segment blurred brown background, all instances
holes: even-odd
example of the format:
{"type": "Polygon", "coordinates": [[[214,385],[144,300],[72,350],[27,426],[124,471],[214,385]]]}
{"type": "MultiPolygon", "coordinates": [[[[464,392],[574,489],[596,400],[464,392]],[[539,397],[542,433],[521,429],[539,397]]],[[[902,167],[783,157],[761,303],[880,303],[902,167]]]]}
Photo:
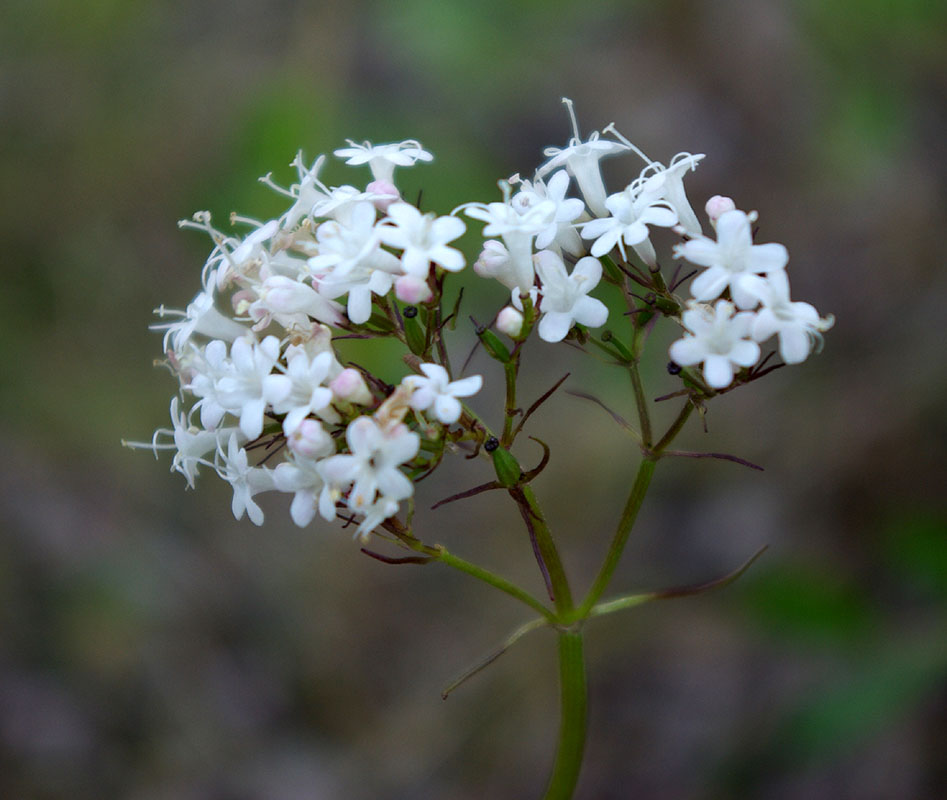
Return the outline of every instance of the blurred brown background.
{"type": "MultiPolygon", "coordinates": [[[[461,201],[496,199],[496,179],[535,168],[545,145],[563,145],[570,134],[560,96],[574,98],[584,133],[612,121],[655,159],[686,149],[708,155],[687,186],[696,208],[717,192],[760,212],[761,240],[787,243],[794,295],[838,317],[822,355],[711,404],[708,435],[690,427],[681,446],[730,451],[766,466],[765,474],[707,461],[663,462],[612,591],[697,582],[725,573],[764,543],[770,551],[738,584],[716,594],[648,606],[590,624],[591,734],[579,798],[941,798],[947,796],[947,553],[944,452],[945,167],[946,5],[923,0],[596,2],[210,2],[8,0],[0,6],[0,224],[4,279],[0,299],[0,442],[0,797],[260,800],[537,797],[551,762],[557,722],[554,640],[536,633],[443,703],[441,687],[530,616],[513,602],[441,567],[389,567],[367,559],[338,527],[294,528],[285,496],[265,502],[266,527],[232,520],[228,489],[206,470],[195,493],[147,454],[118,447],[166,424],[173,379],[149,365],[161,343],[147,328],[154,305],[184,306],[195,293],[208,242],[174,224],[199,208],[267,217],[283,204],[254,180],[270,169],[286,184],[294,151],[329,152],[344,140],[419,138],[437,159],[404,175],[404,184],[442,214],[461,201]]],[[[636,462],[634,447],[602,411],[562,393],[534,418],[533,432],[553,443],[553,463],[537,484],[579,589],[593,576],[636,462]]],[[[425,536],[541,590],[515,510],[503,497],[486,496],[417,517],[425,536]]],[[[599,365],[537,343],[524,396],[535,396],[569,369],[572,388],[595,392],[623,415],[633,414],[627,386],[599,365]]],[[[419,507],[488,478],[487,465],[458,459],[419,489],[419,507]]],[[[472,364],[489,382],[474,406],[496,421],[498,374],[481,357],[472,364]]],[[[651,395],[672,389],[659,345],[646,373],[651,395]]],[[[609,164],[615,188],[631,177],[629,161],[609,164]]],[[[501,303],[499,287],[479,287],[479,303],[501,303]]],[[[471,333],[459,330],[454,353],[465,354],[471,333]]],[[[335,164],[326,179],[350,180],[335,164]]]]}

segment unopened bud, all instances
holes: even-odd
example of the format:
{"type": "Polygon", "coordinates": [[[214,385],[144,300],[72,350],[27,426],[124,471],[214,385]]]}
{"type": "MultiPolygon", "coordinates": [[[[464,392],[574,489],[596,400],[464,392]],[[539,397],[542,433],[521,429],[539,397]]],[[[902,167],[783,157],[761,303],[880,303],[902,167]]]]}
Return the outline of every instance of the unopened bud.
{"type": "Polygon", "coordinates": [[[426,302],[432,298],[432,292],[426,281],[413,275],[405,275],[396,279],[394,283],[395,293],[399,301],[413,305],[426,302]]]}
{"type": "Polygon", "coordinates": [[[363,377],[359,371],[353,368],[345,368],[328,385],[336,397],[359,405],[369,405],[372,401],[372,395],[363,377]]]}
{"type": "Polygon", "coordinates": [[[717,220],[722,214],[735,209],[736,205],[732,198],[719,195],[715,195],[708,200],[705,206],[705,210],[712,223],[716,223],[717,220]]]}
{"type": "Polygon", "coordinates": [[[473,265],[474,271],[480,276],[486,278],[494,278],[509,262],[509,254],[504,244],[497,240],[487,240],[478,258],[473,265]]]}
{"type": "Polygon", "coordinates": [[[518,337],[521,333],[524,319],[523,314],[519,311],[511,306],[506,306],[499,312],[496,322],[496,329],[512,338],[518,337]]]}
{"type": "Polygon", "coordinates": [[[308,458],[317,458],[335,450],[332,440],[319,421],[311,418],[306,418],[289,433],[287,440],[287,444],[290,450],[298,455],[308,458]]]}
{"type": "Polygon", "coordinates": [[[367,185],[366,191],[374,195],[371,202],[381,213],[387,213],[388,207],[401,199],[400,191],[390,181],[380,180],[374,180],[367,185]]]}

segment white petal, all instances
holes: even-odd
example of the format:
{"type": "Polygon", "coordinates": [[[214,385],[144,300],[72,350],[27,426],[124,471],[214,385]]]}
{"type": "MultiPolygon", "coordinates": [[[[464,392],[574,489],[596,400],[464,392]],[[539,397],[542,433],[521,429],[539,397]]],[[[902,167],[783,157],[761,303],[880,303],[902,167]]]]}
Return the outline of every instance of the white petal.
{"type": "Polygon", "coordinates": [[[779,352],[785,364],[798,364],[806,360],[811,351],[811,341],[804,328],[796,326],[782,328],[779,337],[779,352]]]}
{"type": "Polygon", "coordinates": [[[450,393],[455,397],[465,397],[473,395],[480,391],[483,383],[482,375],[475,375],[452,382],[449,386],[450,393]]]}
{"type": "Polygon", "coordinates": [[[445,424],[450,424],[458,420],[462,412],[462,407],[460,402],[454,397],[447,395],[438,395],[434,403],[434,412],[437,419],[445,424]]]}
{"type": "Polygon", "coordinates": [[[608,315],[608,307],[598,299],[586,296],[579,299],[575,304],[572,310],[576,322],[591,328],[601,327],[607,321],[608,315]]]}
{"type": "Polygon", "coordinates": [[[677,364],[681,366],[692,366],[703,361],[706,354],[706,349],[697,337],[687,336],[682,339],[678,340],[671,344],[669,350],[669,354],[672,360],[677,364]]]}
{"type": "Polygon", "coordinates": [[[754,272],[763,272],[768,273],[783,269],[789,261],[788,251],[784,245],[776,243],[756,245],[750,249],[749,264],[749,269],[754,272]]]}
{"type": "Polygon", "coordinates": [[[717,354],[707,355],[704,364],[704,377],[710,387],[717,389],[721,389],[729,386],[733,379],[733,369],[730,361],[727,357],[717,354]]]}
{"type": "Polygon", "coordinates": [[[729,272],[719,267],[711,267],[696,277],[692,283],[690,288],[692,296],[697,300],[703,302],[711,301],[719,297],[729,284],[731,276],[729,272]]]}
{"type": "Polygon", "coordinates": [[[730,360],[742,367],[748,367],[753,365],[758,361],[760,354],[760,349],[758,343],[748,340],[740,340],[734,344],[729,355],[730,360]]]}
{"type": "Polygon", "coordinates": [[[569,332],[574,322],[574,318],[570,313],[551,311],[543,315],[538,328],[539,336],[545,341],[554,343],[563,340],[569,332]]]}

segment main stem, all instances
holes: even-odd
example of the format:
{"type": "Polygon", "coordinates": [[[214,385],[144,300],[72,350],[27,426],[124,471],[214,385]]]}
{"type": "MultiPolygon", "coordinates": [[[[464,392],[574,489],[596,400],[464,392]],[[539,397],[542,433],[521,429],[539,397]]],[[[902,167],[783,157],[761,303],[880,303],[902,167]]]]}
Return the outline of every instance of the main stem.
{"type": "Polygon", "coordinates": [[[559,635],[558,649],[560,682],[561,719],[556,758],[550,782],[544,796],[545,800],[569,800],[572,796],[577,783],[581,767],[586,736],[587,716],[587,689],[582,636],[581,631],[561,631],[559,635]]]}

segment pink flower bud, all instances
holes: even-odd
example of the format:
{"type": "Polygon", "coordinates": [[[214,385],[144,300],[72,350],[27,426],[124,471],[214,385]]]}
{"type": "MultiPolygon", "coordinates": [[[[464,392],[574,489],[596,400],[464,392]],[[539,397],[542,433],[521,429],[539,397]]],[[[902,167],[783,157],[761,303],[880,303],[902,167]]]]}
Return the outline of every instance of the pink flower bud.
{"type": "Polygon", "coordinates": [[[405,275],[397,278],[394,285],[396,297],[401,301],[413,305],[420,303],[426,302],[431,299],[432,293],[426,281],[418,277],[411,275],[405,275]]]}
{"type": "Polygon", "coordinates": [[[319,421],[311,418],[306,418],[288,435],[287,444],[290,450],[301,456],[309,458],[315,458],[325,455],[327,451],[332,451],[333,447],[332,440],[323,428],[319,421]]]}
{"type": "Polygon", "coordinates": [[[338,398],[361,405],[369,405],[372,401],[372,396],[360,372],[353,368],[345,368],[329,383],[329,387],[338,398]]]}
{"type": "Polygon", "coordinates": [[[381,213],[387,213],[389,206],[401,199],[400,192],[394,184],[388,181],[382,180],[374,180],[367,185],[366,191],[377,196],[371,200],[374,205],[381,213]]]}
{"type": "Polygon", "coordinates": [[[518,337],[521,332],[524,318],[522,313],[511,306],[506,306],[499,312],[496,322],[496,329],[512,338],[518,337]]]}
{"type": "Polygon", "coordinates": [[[724,213],[736,209],[735,202],[729,197],[719,195],[715,195],[708,200],[705,206],[705,210],[712,223],[716,223],[717,219],[724,213]]]}

